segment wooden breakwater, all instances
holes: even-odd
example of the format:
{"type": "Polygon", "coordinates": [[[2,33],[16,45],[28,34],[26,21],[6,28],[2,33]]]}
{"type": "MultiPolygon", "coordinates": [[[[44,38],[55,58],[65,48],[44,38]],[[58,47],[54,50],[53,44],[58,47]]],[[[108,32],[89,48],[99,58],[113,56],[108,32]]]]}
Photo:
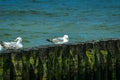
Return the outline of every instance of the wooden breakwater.
{"type": "Polygon", "coordinates": [[[13,50],[9,50],[4,52],[0,54],[0,80],[120,80],[120,39],[112,39],[108,40],[94,41],[76,44],[72,44],[56,45],[52,45],[46,46],[36,47],[29,49],[13,50]]]}

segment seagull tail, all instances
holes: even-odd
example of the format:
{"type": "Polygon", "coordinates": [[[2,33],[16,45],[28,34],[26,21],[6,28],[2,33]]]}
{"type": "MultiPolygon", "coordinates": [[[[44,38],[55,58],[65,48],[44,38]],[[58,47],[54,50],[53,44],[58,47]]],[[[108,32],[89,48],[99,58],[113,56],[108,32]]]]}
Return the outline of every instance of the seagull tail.
{"type": "Polygon", "coordinates": [[[46,39],[47,41],[52,42],[52,40],[50,39],[46,39]]]}

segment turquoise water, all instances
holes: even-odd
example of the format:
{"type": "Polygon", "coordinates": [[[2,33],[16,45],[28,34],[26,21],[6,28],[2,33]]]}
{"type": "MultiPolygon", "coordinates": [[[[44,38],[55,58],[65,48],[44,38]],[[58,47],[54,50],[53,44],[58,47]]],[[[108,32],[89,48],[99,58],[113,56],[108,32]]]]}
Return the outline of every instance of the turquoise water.
{"type": "Polygon", "coordinates": [[[101,39],[108,38],[120,38],[120,0],[0,0],[0,41],[10,41],[14,39],[20,35],[23,39],[23,43],[24,47],[30,47],[44,45],[53,44],[46,41],[47,38],[51,38],[55,37],[62,36],[65,34],[69,34],[70,39],[69,43],[80,42],[84,42],[84,41],[101,39]]]}

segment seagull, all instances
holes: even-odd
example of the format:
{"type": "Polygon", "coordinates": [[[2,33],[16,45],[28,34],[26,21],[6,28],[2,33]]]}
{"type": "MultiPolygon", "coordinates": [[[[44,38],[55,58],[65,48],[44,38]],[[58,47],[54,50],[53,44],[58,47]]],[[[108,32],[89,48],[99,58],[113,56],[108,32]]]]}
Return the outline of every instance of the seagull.
{"type": "Polygon", "coordinates": [[[51,39],[47,39],[47,41],[57,44],[61,44],[66,43],[70,40],[69,39],[68,35],[63,35],[65,36],[61,37],[51,39]]]}
{"type": "Polygon", "coordinates": [[[0,47],[0,53],[3,49],[2,45],[1,44],[0,47]]]}
{"type": "Polygon", "coordinates": [[[23,47],[22,43],[20,42],[22,42],[22,38],[21,37],[17,37],[14,41],[10,42],[1,42],[3,41],[0,42],[1,46],[5,49],[18,49],[23,47]]]}

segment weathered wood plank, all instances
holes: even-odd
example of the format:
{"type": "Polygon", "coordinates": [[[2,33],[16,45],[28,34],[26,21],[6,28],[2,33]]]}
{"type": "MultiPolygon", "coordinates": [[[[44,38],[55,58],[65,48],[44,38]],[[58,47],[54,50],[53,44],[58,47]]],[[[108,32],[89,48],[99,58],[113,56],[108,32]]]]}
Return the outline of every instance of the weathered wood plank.
{"type": "Polygon", "coordinates": [[[22,80],[30,80],[30,62],[29,61],[30,57],[29,53],[31,52],[27,51],[22,51],[22,68],[23,66],[22,71],[22,80]]]}
{"type": "Polygon", "coordinates": [[[12,73],[14,77],[15,78],[11,80],[22,80],[22,54],[20,53],[11,53],[11,66],[12,64],[11,69],[12,73]]]}
{"type": "Polygon", "coordinates": [[[93,74],[94,76],[93,71],[95,63],[95,50],[93,44],[94,43],[87,43],[83,46],[85,46],[85,52],[86,56],[85,54],[86,58],[85,56],[86,60],[85,66],[86,64],[85,68],[87,68],[85,70],[86,80],[89,80],[87,79],[92,80],[93,80],[93,74]]]}
{"type": "Polygon", "coordinates": [[[71,76],[70,71],[70,59],[69,50],[69,46],[67,45],[63,45],[61,51],[62,49],[62,80],[68,80],[66,79],[70,80],[70,74],[71,76]]]}
{"type": "Polygon", "coordinates": [[[3,55],[0,55],[0,80],[3,80],[3,62],[4,64],[3,59],[3,55]]]}
{"type": "Polygon", "coordinates": [[[81,80],[85,80],[85,46],[83,44],[79,44],[81,45],[78,45],[78,80],[81,79],[81,80]]]}
{"type": "Polygon", "coordinates": [[[11,64],[11,53],[5,53],[7,54],[3,54],[3,80],[12,80],[10,79],[14,77],[12,76],[13,74],[12,75],[10,70],[11,64]]]}
{"type": "Polygon", "coordinates": [[[115,41],[117,42],[116,45],[116,50],[115,48],[116,54],[116,80],[120,80],[120,76],[119,78],[120,74],[120,40],[115,41]]]}

